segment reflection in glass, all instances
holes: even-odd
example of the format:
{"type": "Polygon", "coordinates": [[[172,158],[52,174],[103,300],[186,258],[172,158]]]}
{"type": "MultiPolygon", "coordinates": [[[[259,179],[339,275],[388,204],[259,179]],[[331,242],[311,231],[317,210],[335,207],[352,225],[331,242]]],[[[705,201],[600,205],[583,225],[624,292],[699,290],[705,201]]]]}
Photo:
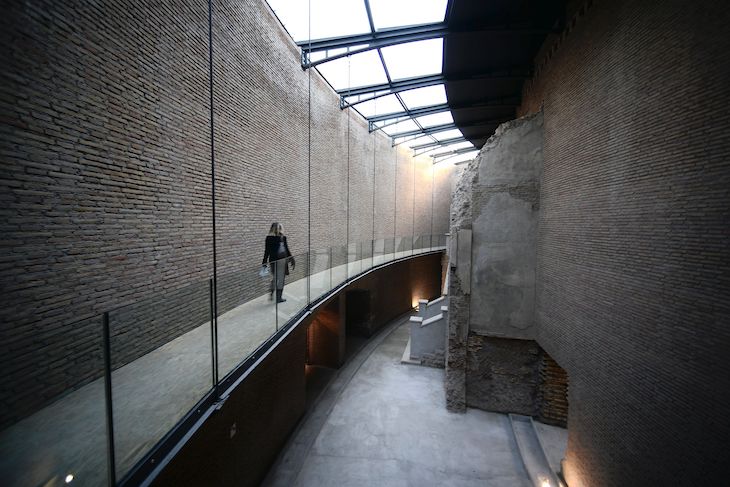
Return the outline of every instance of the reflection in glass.
{"type": "Polygon", "coordinates": [[[210,286],[206,280],[179,289],[162,292],[141,301],[117,309],[109,313],[112,372],[112,397],[117,478],[121,477],[210,390],[213,384],[210,314],[210,286]]]}
{"type": "MultiPolygon", "coordinates": [[[[0,477],[4,486],[14,487],[27,486],[64,485],[65,476],[72,475],[79,485],[106,485],[107,474],[105,397],[103,375],[102,321],[100,315],[64,325],[64,334],[71,334],[75,346],[85,351],[83,359],[70,363],[64,359],[68,353],[67,345],[54,347],[54,335],[46,333],[46,349],[29,357],[28,368],[46,360],[58,360],[57,373],[47,377],[47,391],[55,393],[55,397],[50,397],[43,408],[28,415],[26,411],[18,411],[18,421],[6,427],[0,433],[0,477]]],[[[23,376],[21,369],[16,372],[5,370],[3,381],[8,388],[13,388],[13,383],[17,384],[17,394],[22,391],[22,381],[15,380],[13,375],[23,376]]]]}

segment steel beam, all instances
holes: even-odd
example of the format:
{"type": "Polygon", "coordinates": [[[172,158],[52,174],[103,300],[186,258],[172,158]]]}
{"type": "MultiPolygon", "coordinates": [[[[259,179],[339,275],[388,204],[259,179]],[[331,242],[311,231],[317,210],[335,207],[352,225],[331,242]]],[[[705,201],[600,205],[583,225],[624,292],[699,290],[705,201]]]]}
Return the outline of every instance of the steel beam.
{"type": "Polygon", "coordinates": [[[392,134],[390,138],[394,139],[403,137],[407,137],[415,135],[427,135],[457,128],[455,124],[449,123],[426,128],[422,129],[417,129],[409,131],[392,134]]]}
{"type": "Polygon", "coordinates": [[[367,117],[368,122],[376,122],[400,118],[404,118],[409,117],[409,118],[444,112],[451,110],[447,103],[442,104],[433,105],[400,112],[367,117]]]}
{"type": "Polygon", "coordinates": [[[434,148],[442,146],[446,146],[451,145],[458,143],[468,141],[462,136],[458,137],[442,140],[444,141],[433,142],[419,145],[410,147],[415,151],[423,149],[434,148]]]}
{"type": "Polygon", "coordinates": [[[488,119],[484,120],[480,120],[464,124],[457,125],[453,123],[439,125],[422,129],[423,130],[413,130],[389,135],[393,139],[415,135],[428,135],[448,130],[469,127],[484,125],[498,125],[504,122],[504,119],[488,119]]]}
{"type": "MultiPolygon", "coordinates": [[[[493,32],[519,34],[547,34],[549,29],[512,24],[508,25],[500,24],[474,24],[459,26],[449,26],[444,22],[433,23],[402,27],[374,30],[371,20],[371,32],[369,33],[305,41],[296,44],[302,49],[302,68],[307,68],[347,56],[371,50],[389,46],[438,38],[455,33],[484,32],[493,32]],[[347,49],[348,51],[316,61],[309,61],[309,54],[336,49],[347,49]],[[354,50],[348,49],[357,46],[364,46],[354,50]]],[[[369,4],[365,7],[369,10],[369,4]]]]}
{"type": "Polygon", "coordinates": [[[467,147],[463,148],[431,155],[431,157],[435,159],[441,157],[456,155],[467,153],[473,151],[478,151],[479,149],[473,147],[467,147]]]}
{"type": "Polygon", "coordinates": [[[418,108],[411,110],[368,117],[365,118],[370,122],[377,122],[400,118],[423,116],[448,111],[475,108],[513,108],[519,106],[519,97],[500,97],[486,99],[468,104],[462,104],[451,106],[445,103],[418,108]]]}
{"type": "Polygon", "coordinates": [[[341,97],[349,97],[380,92],[387,92],[372,97],[351,103],[341,100],[341,106],[352,106],[378,97],[409,90],[442,84],[448,82],[471,81],[475,81],[491,79],[500,80],[523,80],[529,78],[530,74],[526,71],[522,70],[501,69],[482,73],[471,74],[456,76],[432,75],[410,78],[381,84],[338,90],[336,91],[341,97]]]}

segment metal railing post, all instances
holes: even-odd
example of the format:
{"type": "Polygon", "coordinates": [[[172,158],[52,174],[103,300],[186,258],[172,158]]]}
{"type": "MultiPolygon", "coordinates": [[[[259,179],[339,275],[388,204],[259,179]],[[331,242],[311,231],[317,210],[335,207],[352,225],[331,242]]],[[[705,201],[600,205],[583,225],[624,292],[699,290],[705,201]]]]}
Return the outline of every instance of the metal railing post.
{"type": "Polygon", "coordinates": [[[103,316],[102,328],[103,338],[104,372],[105,405],[106,409],[107,449],[108,481],[108,485],[112,487],[116,486],[116,471],[115,460],[114,437],[113,404],[112,406],[112,375],[110,334],[109,313],[105,312],[103,316]]]}

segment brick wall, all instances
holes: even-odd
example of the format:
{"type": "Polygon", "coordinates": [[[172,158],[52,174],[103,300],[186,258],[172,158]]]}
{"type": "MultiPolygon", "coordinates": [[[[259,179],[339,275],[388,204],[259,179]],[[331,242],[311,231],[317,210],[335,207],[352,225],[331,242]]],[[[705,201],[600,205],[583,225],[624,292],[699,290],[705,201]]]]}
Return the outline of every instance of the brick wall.
{"type": "MultiPolygon", "coordinates": [[[[212,229],[207,2],[178,0],[173,3],[137,2],[25,2],[8,6],[0,23],[3,46],[0,94],[2,172],[0,176],[0,226],[3,232],[0,271],[1,292],[0,367],[4,374],[0,396],[0,425],[6,425],[52,401],[56,395],[98,377],[100,366],[97,336],[85,341],[84,337],[97,331],[99,313],[135,302],[112,316],[115,362],[118,366],[198,325],[206,318],[208,306],[207,280],[212,274],[212,229]]],[[[220,311],[224,311],[260,291],[246,279],[262,259],[264,237],[271,221],[283,222],[295,255],[324,247],[373,238],[373,209],[376,215],[375,235],[411,235],[413,228],[413,161],[408,151],[399,150],[397,177],[394,181],[396,152],[381,134],[368,134],[365,122],[353,112],[339,111],[336,95],[316,73],[309,74],[300,68],[298,50],[264,2],[219,1],[214,5],[214,80],[217,249],[220,311]]],[[[431,230],[430,185],[417,188],[416,228],[431,230]]],[[[418,175],[431,170],[424,163],[416,168],[418,175]]]]}
{"type": "Polygon", "coordinates": [[[723,1],[684,1],[606,2],[575,2],[565,34],[549,39],[536,63],[537,77],[527,85],[521,114],[535,111],[544,103],[545,137],[538,256],[538,342],[567,370],[570,380],[569,442],[564,472],[570,486],[653,485],[725,485],[730,427],[727,402],[730,369],[725,358],[730,347],[729,250],[730,114],[724,105],[730,94],[730,36],[726,35],[730,12],[723,1]]]}

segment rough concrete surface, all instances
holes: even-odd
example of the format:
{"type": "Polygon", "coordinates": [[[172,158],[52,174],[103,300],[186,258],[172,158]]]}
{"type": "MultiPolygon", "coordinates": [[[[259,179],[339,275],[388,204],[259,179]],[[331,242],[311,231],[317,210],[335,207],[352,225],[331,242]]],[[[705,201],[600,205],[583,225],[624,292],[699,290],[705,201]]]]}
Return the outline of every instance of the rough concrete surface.
{"type": "MultiPolygon", "coordinates": [[[[443,408],[443,372],[437,369],[404,365],[399,362],[408,338],[408,325],[400,327],[379,345],[344,389],[318,434],[295,481],[287,486],[429,486],[529,486],[507,416],[470,409],[464,414],[451,414],[443,408]]],[[[302,443],[303,438],[293,437],[291,442],[302,443]]]]}
{"type": "Polygon", "coordinates": [[[472,294],[470,317],[470,329],[481,333],[528,339],[534,338],[535,262],[539,207],[539,189],[543,152],[543,113],[503,123],[481,150],[472,191],[472,294]]]}

